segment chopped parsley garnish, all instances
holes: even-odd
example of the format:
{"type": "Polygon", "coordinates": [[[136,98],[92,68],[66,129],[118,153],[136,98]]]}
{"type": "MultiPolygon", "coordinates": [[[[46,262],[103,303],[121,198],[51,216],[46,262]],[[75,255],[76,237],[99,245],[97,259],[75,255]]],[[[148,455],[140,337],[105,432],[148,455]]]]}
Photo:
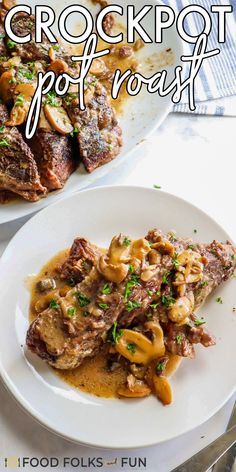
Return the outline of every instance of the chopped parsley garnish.
{"type": "Polygon", "coordinates": [[[58,107],[60,106],[60,102],[59,104],[58,101],[57,96],[55,91],[50,91],[52,92],[48,92],[45,104],[49,105],[53,107],[58,107]]]}
{"type": "Polygon", "coordinates": [[[235,254],[231,256],[232,261],[233,260],[236,260],[236,254],[235,254]]]}
{"type": "Polygon", "coordinates": [[[78,300],[80,307],[82,307],[86,306],[90,303],[90,299],[88,298],[83,294],[79,292],[77,292],[73,294],[75,295],[78,300]]]}
{"type": "Polygon", "coordinates": [[[49,304],[49,307],[53,309],[58,309],[60,307],[56,300],[52,299],[49,304]]]}
{"type": "Polygon", "coordinates": [[[154,293],[153,291],[149,290],[147,290],[148,295],[151,297],[154,293]]]}
{"type": "Polygon", "coordinates": [[[67,312],[68,316],[72,317],[76,315],[77,311],[75,307],[72,307],[68,308],[67,312]]]}
{"type": "Polygon", "coordinates": [[[221,297],[218,297],[216,300],[217,303],[222,304],[223,304],[223,301],[221,297]]]}
{"type": "Polygon", "coordinates": [[[11,39],[7,39],[7,47],[10,49],[14,49],[16,45],[16,42],[12,41],[11,39]]]}
{"type": "Polygon", "coordinates": [[[9,80],[9,84],[16,84],[17,82],[16,78],[14,77],[13,77],[9,80]]]}
{"type": "Polygon", "coordinates": [[[133,265],[131,263],[129,266],[129,271],[130,273],[134,273],[135,269],[133,265]]]}
{"type": "Polygon", "coordinates": [[[161,362],[157,363],[156,367],[156,371],[158,374],[162,373],[165,369],[165,361],[159,361],[161,362]]]}
{"type": "Polygon", "coordinates": [[[5,37],[5,33],[1,33],[0,35],[0,39],[4,39],[5,37]]]}
{"type": "Polygon", "coordinates": [[[140,280],[139,276],[135,274],[134,273],[131,277],[131,278],[127,283],[125,288],[124,297],[127,300],[130,296],[132,292],[132,288],[137,285],[139,284],[139,280],[140,280]]]}
{"type": "Polygon", "coordinates": [[[36,75],[36,71],[34,70],[30,71],[29,69],[21,68],[18,71],[18,75],[22,76],[23,77],[29,79],[27,80],[32,80],[36,75]]]}
{"type": "Polygon", "coordinates": [[[179,254],[176,252],[175,251],[172,261],[173,265],[176,270],[180,265],[179,260],[178,262],[178,258],[179,254]]]}
{"type": "Polygon", "coordinates": [[[169,270],[168,272],[167,270],[163,275],[162,280],[162,284],[167,285],[168,283],[168,278],[170,274],[169,270]]]}
{"type": "Polygon", "coordinates": [[[91,85],[95,87],[98,83],[98,80],[97,79],[92,82],[91,81],[91,85]]]}
{"type": "Polygon", "coordinates": [[[201,286],[202,288],[206,286],[208,286],[208,282],[207,281],[203,281],[201,284],[201,286]]]}
{"type": "Polygon", "coordinates": [[[132,343],[128,343],[127,346],[127,350],[133,354],[136,352],[136,344],[132,343]]]}
{"type": "Polygon", "coordinates": [[[196,326],[200,326],[206,323],[206,321],[202,318],[200,319],[198,319],[194,321],[194,322],[196,326]]]}
{"type": "Polygon", "coordinates": [[[189,245],[188,248],[189,249],[193,251],[195,248],[195,246],[193,245],[189,245]]]}
{"type": "Polygon", "coordinates": [[[29,29],[32,29],[33,25],[33,22],[32,21],[28,21],[27,25],[29,29]]]}
{"type": "Polygon", "coordinates": [[[176,339],[177,344],[181,344],[183,337],[181,335],[177,335],[175,339],[176,339]]]}
{"type": "Polygon", "coordinates": [[[108,150],[111,151],[112,151],[113,147],[113,145],[112,144],[108,144],[108,150]]]}
{"type": "Polygon", "coordinates": [[[169,296],[163,295],[161,299],[163,305],[167,307],[167,308],[174,304],[175,304],[176,300],[176,299],[171,296],[169,296]]]}
{"type": "Polygon", "coordinates": [[[5,125],[1,125],[3,126],[0,126],[0,133],[4,133],[5,129],[5,125]]]}
{"type": "Polygon", "coordinates": [[[115,321],[109,334],[109,340],[112,344],[116,344],[118,342],[120,338],[123,334],[123,330],[118,330],[117,327],[117,321],[115,321]]]}
{"type": "Polygon", "coordinates": [[[5,138],[4,138],[0,140],[0,146],[3,147],[9,147],[10,145],[9,141],[5,138]]]}
{"type": "Polygon", "coordinates": [[[152,186],[156,189],[161,189],[161,186],[155,184],[152,186]]]}
{"type": "Polygon", "coordinates": [[[128,312],[132,312],[134,309],[142,307],[140,306],[142,305],[138,302],[134,301],[127,301],[129,302],[125,305],[127,306],[125,307],[128,312]]]}
{"type": "Polygon", "coordinates": [[[24,96],[19,94],[16,98],[15,102],[15,106],[23,106],[24,102],[24,96]]]}
{"type": "Polygon", "coordinates": [[[52,48],[57,51],[60,49],[60,45],[58,44],[54,44],[53,43],[52,48]]]}
{"type": "Polygon", "coordinates": [[[100,307],[98,308],[100,308],[105,311],[108,310],[109,306],[108,304],[102,303],[97,305],[100,307]]]}
{"type": "Polygon", "coordinates": [[[79,128],[78,127],[74,127],[73,131],[70,133],[71,137],[73,137],[79,133],[79,128]]]}
{"type": "Polygon", "coordinates": [[[159,303],[152,303],[154,304],[150,304],[150,308],[154,310],[159,306],[159,303]]]}
{"type": "Polygon", "coordinates": [[[111,293],[111,289],[108,283],[106,283],[102,288],[101,293],[107,295],[111,293]]]}
{"type": "Polygon", "coordinates": [[[123,245],[128,247],[129,246],[131,245],[131,240],[129,238],[125,237],[123,241],[123,245]]]}

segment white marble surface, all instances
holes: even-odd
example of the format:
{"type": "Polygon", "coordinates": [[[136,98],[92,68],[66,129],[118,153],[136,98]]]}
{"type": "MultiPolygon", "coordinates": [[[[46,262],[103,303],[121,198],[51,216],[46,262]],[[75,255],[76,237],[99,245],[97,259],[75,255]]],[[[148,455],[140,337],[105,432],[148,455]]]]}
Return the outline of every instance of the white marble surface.
{"type": "MultiPolygon", "coordinates": [[[[171,114],[157,131],[137,149],[137,153],[122,166],[98,182],[97,185],[141,185],[146,186],[161,185],[163,190],[185,198],[205,211],[221,224],[236,242],[235,195],[236,163],[235,156],[235,140],[236,118],[219,117],[209,117],[171,114]]],[[[121,465],[121,457],[147,457],[146,469],[150,472],[168,472],[213,440],[225,430],[235,397],[209,421],[196,430],[173,441],[158,446],[136,451],[115,451],[97,450],[72,444],[47,431],[22,411],[1,385],[0,387],[0,471],[4,468],[4,458],[9,456],[26,457],[57,457],[62,465],[47,470],[66,471],[79,470],[93,470],[93,467],[88,465],[87,458],[102,457],[105,462],[118,458],[116,465],[106,465],[98,470],[142,470],[121,465]],[[63,457],[72,457],[84,458],[83,467],[77,468],[71,466],[63,467],[63,457]]],[[[27,219],[0,226],[0,255],[10,239],[27,219]]],[[[17,470],[46,470],[40,467],[34,469],[26,466],[17,470]]],[[[197,228],[197,221],[193,221],[193,226],[197,228]]]]}

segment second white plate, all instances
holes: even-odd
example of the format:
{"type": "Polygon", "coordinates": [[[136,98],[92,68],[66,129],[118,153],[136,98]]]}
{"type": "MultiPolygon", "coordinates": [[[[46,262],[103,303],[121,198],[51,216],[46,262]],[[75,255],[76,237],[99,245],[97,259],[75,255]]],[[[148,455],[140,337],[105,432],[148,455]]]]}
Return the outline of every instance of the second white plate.
{"type": "Polygon", "coordinates": [[[199,314],[206,318],[209,329],[217,338],[217,345],[208,349],[198,346],[196,360],[184,360],[171,381],[174,395],[173,404],[164,408],[153,396],[146,399],[127,401],[97,398],[70,387],[55,376],[45,363],[25,349],[25,338],[28,325],[29,294],[25,285],[25,280],[28,275],[37,273],[44,263],[60,250],[71,245],[74,238],[79,235],[86,237],[100,246],[106,246],[113,235],[123,232],[133,237],[144,236],[150,228],[158,227],[165,231],[176,230],[179,236],[190,237],[197,241],[209,242],[215,238],[221,241],[228,239],[228,235],[208,216],[192,205],[174,196],[150,189],[127,187],[104,187],[75,194],[49,207],[36,215],[18,232],[8,246],[0,262],[1,295],[0,302],[1,321],[0,340],[0,372],[4,382],[20,404],[37,420],[58,434],[77,442],[109,448],[129,448],[146,446],[168,440],[196,427],[215,413],[227,400],[235,390],[236,382],[236,372],[234,366],[236,351],[235,339],[236,319],[233,309],[236,303],[235,292],[235,280],[230,281],[211,297],[199,314]],[[222,297],[223,305],[215,303],[218,296],[222,297]]]}

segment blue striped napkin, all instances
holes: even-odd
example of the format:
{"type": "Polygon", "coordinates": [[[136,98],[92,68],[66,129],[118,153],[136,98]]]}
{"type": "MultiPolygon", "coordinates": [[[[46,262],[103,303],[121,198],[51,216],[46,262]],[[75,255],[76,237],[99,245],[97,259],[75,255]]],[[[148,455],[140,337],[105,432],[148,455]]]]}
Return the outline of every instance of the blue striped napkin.
{"type": "MultiPolygon", "coordinates": [[[[215,0],[212,2],[208,0],[163,0],[163,3],[170,6],[177,11],[191,4],[199,5],[204,7],[210,12],[211,5],[232,5],[234,10],[233,14],[227,14],[227,32],[225,45],[217,42],[218,33],[217,28],[217,15],[212,13],[212,31],[209,36],[208,45],[208,50],[219,48],[222,52],[218,55],[204,60],[201,68],[195,81],[195,90],[196,108],[195,112],[190,112],[188,105],[188,99],[187,90],[184,91],[181,102],[173,106],[173,111],[178,112],[218,115],[236,116],[236,0],[215,0]]],[[[199,34],[202,30],[203,23],[199,14],[195,15],[191,14],[186,17],[185,24],[185,30],[193,35],[199,34]]],[[[194,45],[184,42],[185,48],[185,54],[189,55],[194,45]]]]}

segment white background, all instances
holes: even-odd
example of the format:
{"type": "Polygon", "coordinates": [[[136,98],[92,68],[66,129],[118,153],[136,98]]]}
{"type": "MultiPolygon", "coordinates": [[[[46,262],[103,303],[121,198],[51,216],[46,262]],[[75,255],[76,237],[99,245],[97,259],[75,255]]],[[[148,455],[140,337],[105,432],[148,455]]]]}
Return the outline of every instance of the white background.
{"type": "MultiPolygon", "coordinates": [[[[208,117],[189,115],[171,114],[157,131],[137,149],[136,153],[121,166],[99,181],[96,185],[139,185],[151,187],[155,184],[160,185],[162,189],[186,199],[208,213],[229,233],[232,239],[236,242],[236,217],[235,213],[236,175],[235,144],[236,118],[220,117],[208,117]]],[[[96,450],[76,445],[62,439],[47,431],[23,412],[0,384],[0,471],[4,470],[3,458],[11,456],[44,457],[84,457],[84,465],[87,457],[99,456],[108,461],[117,458],[130,456],[147,457],[147,471],[152,472],[168,472],[220,435],[225,429],[234,402],[234,398],[212,419],[193,432],[178,439],[159,446],[133,451],[114,451],[96,450]]],[[[0,255],[9,240],[27,219],[25,219],[0,226],[0,255]]],[[[97,469],[87,468],[76,469],[72,467],[50,469],[55,471],[90,470],[142,470],[129,468],[121,468],[117,465],[97,469]]],[[[197,227],[197,221],[192,221],[193,227],[197,227]]],[[[16,470],[34,470],[26,467],[16,470]]],[[[47,470],[39,467],[36,471],[47,470]]],[[[57,413],[63,416],[63,411],[57,413]]]]}

